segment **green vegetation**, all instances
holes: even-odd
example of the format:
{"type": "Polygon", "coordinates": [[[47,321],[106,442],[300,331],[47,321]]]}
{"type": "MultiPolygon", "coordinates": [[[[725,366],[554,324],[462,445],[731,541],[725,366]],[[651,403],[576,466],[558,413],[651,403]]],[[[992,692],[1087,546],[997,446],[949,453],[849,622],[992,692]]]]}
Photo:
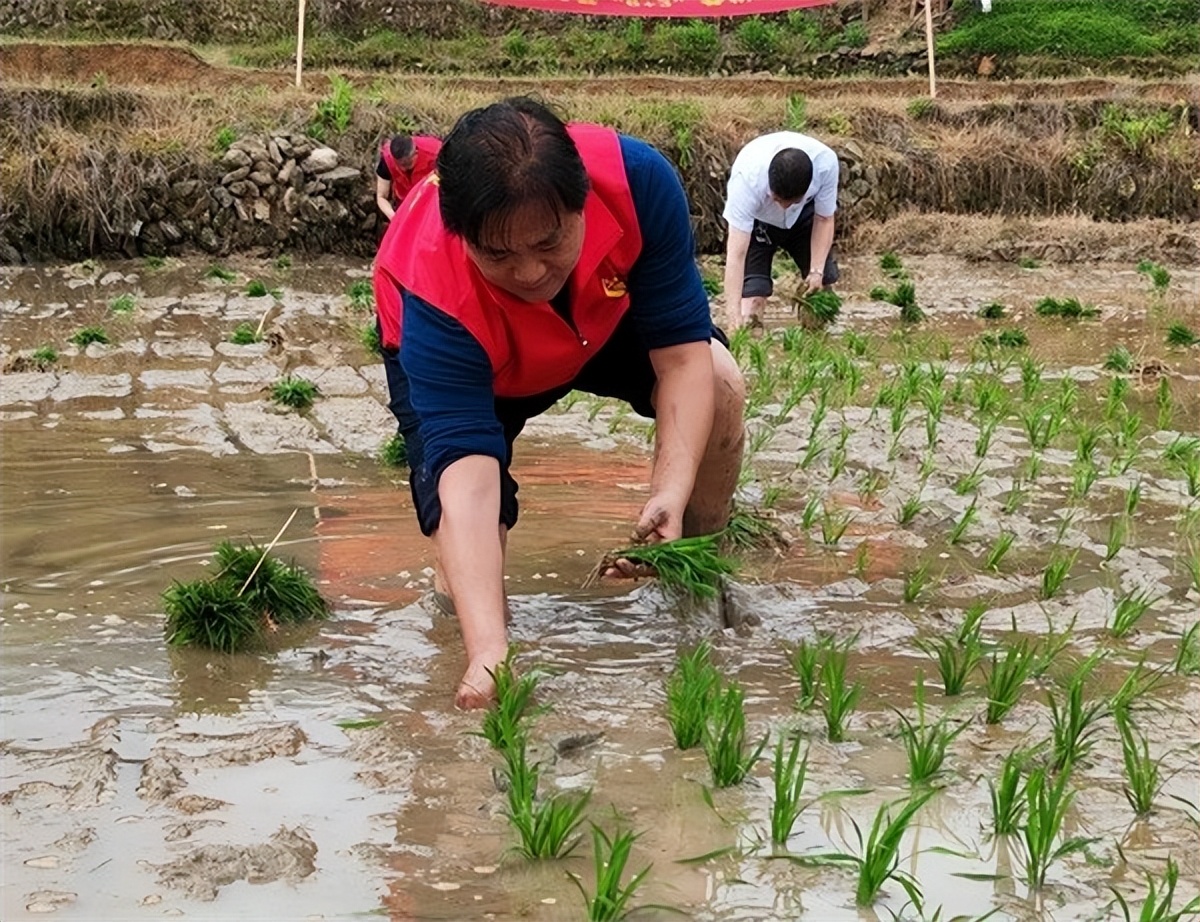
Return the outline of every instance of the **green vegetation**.
{"type": "Polygon", "coordinates": [[[1122,57],[1195,54],[1200,44],[1200,10],[1194,0],[1169,0],[1132,4],[1119,0],[1024,0],[998,3],[986,14],[973,6],[963,5],[961,23],[938,40],[938,55],[1037,55],[1094,60],[1122,57]]]}
{"type": "Polygon", "coordinates": [[[834,742],[843,742],[847,720],[854,709],[863,689],[862,683],[856,682],[851,686],[847,686],[846,674],[849,652],[855,638],[851,637],[841,644],[831,644],[826,650],[820,673],[823,709],[829,741],[834,742]]]}
{"type": "Polygon", "coordinates": [[[217,133],[214,139],[213,148],[216,154],[220,156],[226,153],[237,138],[237,134],[233,128],[229,126],[223,126],[217,133]]]}
{"type": "Polygon", "coordinates": [[[518,677],[514,669],[516,653],[516,646],[510,646],[505,661],[499,664],[491,674],[496,686],[496,705],[485,712],[480,735],[496,750],[507,751],[525,743],[527,719],[539,712],[532,704],[542,674],[535,668],[518,677]]]}
{"type": "Polygon", "coordinates": [[[347,290],[351,308],[356,311],[365,312],[373,311],[375,307],[374,289],[370,280],[360,279],[351,283],[347,290]]]}
{"type": "Polygon", "coordinates": [[[408,460],[407,444],[402,434],[396,433],[383,443],[379,455],[380,463],[388,467],[400,467],[406,464],[408,460]]]}
{"type": "Polygon", "coordinates": [[[1100,659],[1096,654],[1082,662],[1068,682],[1065,700],[1060,703],[1058,696],[1052,691],[1048,692],[1047,698],[1051,713],[1053,750],[1050,763],[1053,770],[1060,772],[1080,763],[1093,746],[1098,721],[1108,714],[1109,702],[1104,699],[1094,699],[1090,702],[1084,701],[1084,686],[1100,659]]]}
{"type": "Polygon", "coordinates": [[[1123,345],[1118,345],[1109,352],[1103,364],[1104,369],[1124,373],[1132,372],[1134,365],[1134,358],[1128,349],[1123,345]]]}
{"type": "Polygon", "coordinates": [[[808,758],[807,748],[802,760],[799,756],[802,739],[798,736],[793,738],[791,745],[785,755],[784,740],[780,735],[774,751],[772,776],[774,793],[771,818],[771,842],[785,845],[802,809],[800,801],[806,779],[808,758]]]}
{"type": "Polygon", "coordinates": [[[162,594],[167,615],[166,640],[172,646],[198,646],[228,653],[238,652],[260,644],[277,625],[294,624],[327,617],[328,609],[308,574],[297,565],[284,563],[256,545],[237,545],[226,541],[217,545],[209,578],[185,583],[177,581],[162,594]]]}
{"type": "Polygon", "coordinates": [[[527,741],[522,735],[504,749],[507,800],[506,815],[521,839],[517,851],[529,860],[566,858],[577,847],[580,837],[576,832],[583,821],[583,812],[591,796],[591,790],[578,794],[559,793],[539,801],[537,795],[540,771],[538,765],[528,763],[526,752],[527,741]]]}
{"type": "Polygon", "coordinates": [[[870,297],[875,300],[885,301],[899,307],[901,320],[906,323],[915,323],[921,321],[924,317],[924,313],[916,301],[915,285],[911,280],[901,279],[894,289],[883,286],[877,286],[871,289],[870,297]]]}
{"type": "Polygon", "coordinates": [[[1166,781],[1160,774],[1161,759],[1155,760],[1150,756],[1148,739],[1143,735],[1137,732],[1130,717],[1123,711],[1117,711],[1116,720],[1121,742],[1125,777],[1123,793],[1137,816],[1146,816],[1152,811],[1155,800],[1166,781]]]}
{"type": "Polygon", "coordinates": [[[917,718],[915,722],[901,712],[897,711],[901,724],[899,733],[905,748],[909,766],[908,781],[913,786],[927,784],[940,773],[950,744],[968,727],[970,721],[963,721],[954,727],[950,726],[948,718],[944,717],[931,724],[926,719],[923,672],[918,671],[915,703],[917,718]]]}
{"type": "Polygon", "coordinates": [[[319,140],[325,140],[345,132],[349,126],[354,106],[354,94],[352,84],[342,76],[335,74],[330,76],[330,94],[318,102],[313,120],[308,124],[308,134],[319,140]]]}
{"type": "Polygon", "coordinates": [[[666,686],[667,714],[677,748],[687,750],[700,745],[703,741],[708,718],[720,689],[721,676],[710,660],[711,648],[707,641],[701,643],[689,654],[680,656],[666,686]]]}
{"type": "Polygon", "coordinates": [[[729,682],[724,691],[717,691],[711,702],[703,740],[714,786],[718,788],[729,787],[740,783],[757,761],[768,740],[765,736],[751,752],[747,750],[743,690],[734,682],[729,682]]]}
{"type": "Polygon", "coordinates": [[[842,305],[842,299],[837,293],[829,289],[820,289],[806,293],[801,299],[798,306],[802,318],[807,318],[810,324],[816,327],[825,326],[834,321],[840,313],[842,305]]]}
{"type": "Polygon", "coordinates": [[[382,345],[378,326],[374,323],[369,323],[359,328],[359,340],[364,349],[371,355],[377,355],[381,354],[382,345]]]}
{"type": "Polygon", "coordinates": [[[218,264],[212,264],[206,271],[204,277],[207,279],[215,279],[224,282],[233,282],[236,278],[236,273],[218,264]]]}
{"type": "Polygon", "coordinates": [[[1062,317],[1070,319],[1087,318],[1099,316],[1099,311],[1092,306],[1083,304],[1076,298],[1055,299],[1050,297],[1040,299],[1035,306],[1035,311],[1039,316],[1050,317],[1062,317]]]}
{"type": "Polygon", "coordinates": [[[229,337],[229,341],[238,345],[250,345],[261,341],[261,336],[255,326],[248,322],[241,322],[235,328],[229,337]]]}
{"type": "Polygon", "coordinates": [[[1047,870],[1057,860],[1082,851],[1096,839],[1077,836],[1064,839],[1056,846],[1068,810],[1076,793],[1067,789],[1072,778],[1069,764],[1056,775],[1053,782],[1046,768],[1038,767],[1031,771],[1025,785],[1027,808],[1025,822],[1020,831],[1023,848],[1024,881],[1034,890],[1044,886],[1047,870]]]}
{"type": "MultiPolygon", "coordinates": [[[[1147,879],[1148,891],[1142,903],[1141,910],[1136,918],[1136,922],[1180,922],[1185,918],[1200,915],[1200,896],[1195,897],[1178,909],[1174,908],[1174,898],[1179,876],[1178,864],[1168,855],[1165,873],[1161,881],[1148,874],[1147,879]]],[[[1135,922],[1130,906],[1122,894],[1114,888],[1110,888],[1120,906],[1125,922],[1135,922]]]]}
{"type": "Polygon", "coordinates": [[[593,570],[584,584],[585,588],[595,584],[599,577],[620,560],[626,560],[633,564],[652,568],[660,584],[666,589],[695,599],[714,598],[723,577],[735,571],[734,562],[720,553],[719,536],[707,535],[673,540],[656,544],[632,546],[606,554],[593,570]]]}
{"type": "Polygon", "coordinates": [[[280,405],[299,410],[304,410],[312,406],[315,399],[319,394],[319,390],[315,384],[303,378],[289,375],[278,381],[273,386],[271,392],[271,399],[280,405]]]}
{"type": "Polygon", "coordinates": [[[58,351],[53,347],[49,345],[43,345],[36,348],[32,353],[30,357],[30,362],[33,367],[39,371],[43,371],[57,363],[59,356],[58,351]]]}
{"type": "Polygon", "coordinates": [[[1169,325],[1166,337],[1166,343],[1172,346],[1189,347],[1200,344],[1200,335],[1184,324],[1176,322],[1169,325]]]}
{"type": "Polygon", "coordinates": [[[1014,749],[1005,758],[1002,764],[1000,775],[996,782],[988,781],[992,813],[992,830],[995,835],[1008,835],[1017,833],[1027,806],[1024,787],[1022,783],[1025,766],[1029,758],[1029,753],[1014,749]]]}
{"type": "Polygon", "coordinates": [[[578,888],[584,899],[588,922],[620,922],[640,907],[630,905],[633,895],[644,881],[650,870],[649,865],[632,876],[626,884],[622,885],[621,881],[634,842],[639,836],[629,831],[620,831],[611,838],[593,824],[593,855],[596,893],[589,894],[576,874],[568,870],[568,875],[578,888]]]}
{"type": "Polygon", "coordinates": [[[1166,293],[1171,281],[1171,274],[1166,268],[1150,260],[1142,260],[1137,267],[1137,271],[1149,279],[1153,287],[1154,292],[1160,296],[1166,293]]]}
{"type": "Polygon", "coordinates": [[[257,278],[248,282],[245,289],[246,295],[250,297],[263,297],[268,295],[269,291],[265,283],[257,278]]]}
{"type": "Polygon", "coordinates": [[[120,315],[125,315],[133,313],[136,308],[136,300],[132,294],[126,293],[115,298],[109,302],[108,307],[110,312],[120,315]]]}
{"type": "Polygon", "coordinates": [[[978,309],[977,313],[981,318],[989,320],[998,320],[1004,318],[1007,308],[1002,302],[994,301],[985,305],[978,309]]]}
{"type": "Polygon", "coordinates": [[[1112,617],[1109,627],[1110,634],[1116,638],[1122,638],[1134,629],[1143,616],[1158,599],[1147,587],[1137,591],[1129,591],[1116,600],[1112,617]]]}
{"type": "Polygon", "coordinates": [[[882,805],[877,812],[865,845],[856,823],[854,829],[860,845],[861,855],[839,853],[825,857],[857,867],[856,902],[857,906],[869,906],[874,902],[882,886],[889,880],[899,883],[915,906],[921,905],[921,890],[915,878],[899,868],[899,849],[904,836],[917,813],[935,792],[928,790],[900,802],[882,805]]]}
{"type": "Polygon", "coordinates": [[[104,329],[100,327],[84,327],[77,331],[69,338],[69,342],[81,348],[85,348],[89,345],[94,343],[103,344],[108,344],[110,341],[104,329]]]}
{"type": "Polygon", "coordinates": [[[1004,648],[1003,659],[996,652],[992,653],[986,681],[987,694],[986,723],[990,725],[999,723],[1012,709],[1020,698],[1024,684],[1033,675],[1037,662],[1037,648],[1027,639],[1021,639],[1004,648]]]}

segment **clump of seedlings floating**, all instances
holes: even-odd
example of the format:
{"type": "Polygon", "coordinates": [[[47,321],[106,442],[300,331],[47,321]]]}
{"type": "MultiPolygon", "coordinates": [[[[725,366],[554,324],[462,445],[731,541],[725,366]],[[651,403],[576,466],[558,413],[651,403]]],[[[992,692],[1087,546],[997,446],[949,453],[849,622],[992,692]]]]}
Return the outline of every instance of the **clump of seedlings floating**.
{"type": "Polygon", "coordinates": [[[166,642],[173,646],[197,646],[228,653],[240,652],[263,644],[266,637],[281,625],[295,624],[327,617],[328,609],[308,574],[294,563],[284,563],[270,554],[270,548],[221,542],[217,547],[210,578],[188,582],[175,582],[162,594],[167,617],[166,642]]]}
{"type": "Polygon", "coordinates": [[[91,326],[82,328],[74,333],[68,341],[80,348],[85,348],[89,345],[95,343],[103,345],[110,343],[109,337],[102,327],[91,326]]]}
{"type": "Polygon", "coordinates": [[[583,587],[588,588],[596,584],[602,575],[623,561],[651,569],[664,589],[695,599],[706,599],[716,597],[721,581],[735,570],[734,562],[720,553],[719,535],[707,535],[683,538],[656,544],[635,545],[611,552],[604,556],[584,581],[583,587]]]}

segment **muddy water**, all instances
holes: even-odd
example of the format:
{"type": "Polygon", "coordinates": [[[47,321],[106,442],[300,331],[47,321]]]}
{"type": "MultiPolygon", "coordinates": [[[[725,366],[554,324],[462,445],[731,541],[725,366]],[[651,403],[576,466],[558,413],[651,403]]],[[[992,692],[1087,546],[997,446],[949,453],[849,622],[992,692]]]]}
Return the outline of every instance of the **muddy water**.
{"type": "MultiPolygon", "coordinates": [[[[0,281],[5,359],[48,342],[65,353],[53,370],[10,373],[0,380],[3,480],[3,917],[261,919],[582,919],[579,896],[563,871],[591,880],[590,844],[566,861],[533,866],[515,857],[492,773],[499,761],[472,732],[478,719],[449,708],[462,657],[456,627],[424,601],[431,571],[400,473],[381,468],[371,455],[391,430],[380,371],[354,338],[363,321],[343,293],[364,267],[328,263],[287,269],[239,262],[236,284],[203,280],[205,265],[62,267],[12,272],[0,281]],[[215,540],[269,540],[295,508],[301,511],[279,545],[315,574],[335,610],[330,622],[280,638],[272,654],[234,657],[164,649],[159,592],[174,579],[194,579],[215,540]],[[325,395],[306,417],[273,411],[262,390],[286,370],[316,378],[325,395]],[[233,347],[224,341],[235,322],[260,320],[276,345],[233,347]],[[116,342],[78,352],[62,345],[76,328],[102,323],[116,342]],[[249,277],[281,288],[281,301],[239,294],[249,277]],[[138,298],[132,317],[113,317],[107,302],[128,291],[138,298]]],[[[1181,266],[1163,304],[1127,266],[1030,269],[929,260],[909,266],[932,318],[920,331],[895,340],[892,310],[860,293],[879,281],[871,260],[848,260],[843,329],[866,332],[876,344],[863,370],[876,377],[906,354],[961,367],[983,325],[972,313],[982,302],[1005,300],[1049,378],[1071,374],[1086,395],[1107,385],[1098,363],[1118,341],[1171,380],[1176,403],[1170,432],[1153,435],[1140,462],[1145,499],[1125,549],[1101,566],[1105,530],[1133,475],[1103,476],[1063,536],[1080,553],[1064,594],[1044,603],[1036,591],[1066,505],[1071,447],[1052,448],[1021,512],[1005,519],[997,509],[1027,453],[1016,421],[1001,427],[988,457],[978,519],[961,545],[946,546],[943,533],[970,501],[950,487],[973,467],[977,428],[962,408],[948,409],[925,510],[908,528],[896,526],[895,509],[917,489],[922,427],[912,425],[899,458],[887,462],[887,413],[871,422],[868,395],[843,411],[854,430],[845,474],[798,467],[813,407],[800,405],[754,461],[761,481],[788,485],[781,521],[797,538],[786,552],[754,554],[721,609],[684,610],[649,587],[587,595],[575,589],[600,552],[622,542],[639,505],[648,466],[644,425],[587,399],[532,423],[518,447],[524,518],[511,543],[513,634],[528,660],[551,668],[540,695],[552,708],[533,729],[547,787],[594,790],[589,816],[641,831],[633,862],[654,867],[640,897],[706,920],[890,918],[907,900],[893,883],[873,910],[855,909],[851,873],[771,857],[769,764],[758,765],[752,782],[704,801],[705,757],[673,750],[660,690],[678,650],[711,633],[722,670],[745,685],[751,736],[795,730],[810,739],[809,805],[787,847],[794,856],[857,850],[854,823],[866,831],[878,805],[904,797],[906,764],[892,708],[911,708],[916,671],[936,672],[911,641],[955,625],[970,601],[991,599],[984,633],[998,641],[1011,623],[1032,636],[1076,626],[1063,663],[1104,645],[1111,652],[1088,691],[1111,693],[1138,659],[1168,664],[1200,601],[1179,564],[1189,498],[1181,475],[1153,457],[1176,431],[1196,431],[1200,357],[1160,345],[1168,319],[1197,325],[1197,273],[1181,266]],[[866,686],[845,743],[828,743],[819,713],[798,713],[786,649],[819,631],[857,637],[850,675],[866,686]],[[1103,633],[1115,593],[1146,585],[1162,597],[1132,635],[1118,643],[1103,633]],[[1084,293],[1104,311],[1103,323],[1065,325],[1032,317],[1036,298],[1084,293]],[[808,495],[854,511],[845,538],[828,548],[798,520],[808,495]],[[903,603],[900,577],[928,559],[941,580],[920,603],[903,603]],[[1021,536],[1000,574],[984,574],[978,562],[1002,527],[1021,536]],[[877,496],[863,496],[860,478],[871,469],[886,475],[877,496]],[[741,851],[693,864],[679,861],[734,846],[741,851]]],[[[1169,676],[1139,719],[1168,778],[1154,815],[1136,823],[1121,794],[1122,768],[1111,719],[1074,783],[1083,791],[1068,818],[1068,833],[1097,838],[1087,853],[1056,864],[1040,898],[1020,884],[1017,845],[990,839],[987,783],[1006,752],[1050,734],[1044,693],[1066,665],[1033,682],[1002,727],[984,727],[979,678],[960,701],[930,691],[930,711],[973,722],[952,746],[944,785],[905,839],[902,862],[943,916],[1000,909],[999,918],[1106,918],[1110,884],[1133,896],[1168,853],[1180,862],[1187,897],[1200,886],[1197,748],[1200,689],[1195,678],[1169,676]]],[[[1129,403],[1153,411],[1155,379],[1136,384],[1129,403]]]]}

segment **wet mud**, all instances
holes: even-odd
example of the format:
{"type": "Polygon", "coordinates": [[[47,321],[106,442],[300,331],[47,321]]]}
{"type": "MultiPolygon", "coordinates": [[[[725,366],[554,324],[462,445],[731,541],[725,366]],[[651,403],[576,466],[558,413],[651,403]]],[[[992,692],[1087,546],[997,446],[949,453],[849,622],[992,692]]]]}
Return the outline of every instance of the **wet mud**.
{"type": "MultiPolygon", "coordinates": [[[[748,426],[754,453],[742,503],[784,489],[771,513],[793,540],[787,548],[752,553],[719,603],[686,607],[651,585],[577,589],[600,554],[625,542],[645,492],[650,426],[612,403],[574,396],[527,428],[516,448],[523,514],[510,545],[511,630],[526,663],[546,666],[533,736],[546,790],[594,790],[589,817],[638,829],[633,866],[654,865],[639,901],[669,905],[700,921],[918,918],[894,883],[872,909],[856,909],[850,872],[782,860],[769,846],[770,764],[759,764],[747,784],[703,797],[710,778],[702,752],[676,752],[663,713],[663,684],[680,650],[711,636],[721,671],[744,684],[751,737],[797,731],[810,742],[807,806],[786,849],[794,856],[855,849],[878,807],[907,794],[896,710],[911,711],[917,670],[924,672],[932,712],[971,722],[952,745],[940,792],[924,807],[900,851],[932,910],[1013,919],[1109,919],[1113,886],[1135,899],[1169,854],[1179,863],[1185,899],[1200,887],[1199,679],[1167,673],[1137,717],[1167,780],[1150,817],[1136,820],[1124,799],[1120,745],[1110,719],[1078,773],[1067,833],[1096,838],[1087,851],[1055,864],[1040,895],[1020,882],[1017,843],[991,837],[988,786],[1006,753],[1050,734],[1046,696],[1082,656],[1108,651],[1088,690],[1110,694],[1139,661],[1168,670],[1200,604],[1183,563],[1197,503],[1182,472],[1160,458],[1172,438],[1200,433],[1200,353],[1163,344],[1168,321],[1200,326],[1197,271],[1174,266],[1171,292],[1158,300],[1128,265],[1022,269],[936,258],[907,260],[929,319],[909,331],[866,291],[881,280],[873,259],[846,260],[843,313],[829,339],[866,336],[862,392],[817,423],[814,398],[754,405],[748,426]],[[1015,415],[1002,423],[980,459],[972,375],[984,369],[1019,393],[1020,366],[988,363],[975,345],[984,331],[1021,326],[1051,395],[1067,377],[1080,387],[1079,418],[1096,417],[1112,374],[1100,366],[1112,345],[1126,344],[1139,362],[1125,401],[1145,417],[1142,452],[1126,472],[1114,472],[1103,441],[1099,477],[1083,501],[1070,501],[1075,451],[1069,430],[1045,452],[1039,476],[1024,476],[1029,447],[1015,415]],[[1069,635],[1065,650],[999,727],[985,725],[979,675],[958,700],[934,692],[935,668],[913,641],[957,626],[967,605],[986,599],[985,637],[1069,635]],[[827,741],[820,712],[798,712],[788,649],[823,632],[856,639],[849,670],[866,687],[843,744],[827,741]],[[906,362],[937,364],[970,382],[962,405],[948,405],[935,446],[936,468],[921,487],[926,434],[916,411],[897,439],[873,395],[906,362]],[[1106,631],[1117,596],[1146,588],[1157,600],[1135,631],[1117,641],[1106,631]],[[1037,298],[1078,293],[1102,309],[1100,321],[1065,323],[1035,316],[1037,298]],[[1105,562],[1107,527],[1136,481],[1143,501],[1123,547],[1105,562]],[[1055,547],[1078,552],[1063,592],[1040,599],[1042,568],[1055,547]],[[852,516],[841,538],[829,542],[803,512],[810,498],[852,516]],[[954,486],[979,465],[977,515],[959,543],[945,538],[972,500],[954,486]],[[920,561],[938,578],[918,602],[903,601],[904,580],[920,561]],[[980,562],[1002,530],[1018,535],[1011,554],[994,573],[980,562]],[[1166,427],[1156,426],[1155,394],[1164,377],[1175,399],[1166,427]],[[974,312],[993,299],[1009,304],[1009,318],[990,327],[974,312]],[[919,491],[924,508],[908,525],[897,523],[901,504],[919,491]],[[838,429],[848,427],[844,470],[829,467],[838,429]],[[815,432],[830,443],[814,462],[800,465],[815,432]],[[1028,491],[1015,513],[1002,510],[1016,480],[1028,491]]],[[[561,862],[530,863],[516,857],[495,777],[500,761],[474,733],[479,717],[451,708],[463,656],[456,626],[428,602],[432,557],[412,518],[404,470],[381,467],[375,455],[392,430],[381,367],[357,339],[368,318],[345,294],[368,267],[334,262],[284,269],[246,261],[233,284],[204,279],[206,266],[184,263],[6,270],[0,278],[0,352],[8,368],[45,343],[62,352],[53,366],[0,376],[3,525],[3,782],[0,786],[3,918],[123,919],[200,918],[583,919],[580,899],[565,870],[592,884],[589,844],[561,862]],[[221,656],[163,646],[160,592],[174,579],[194,579],[218,539],[269,541],[294,508],[303,510],[279,546],[313,573],[335,612],[328,622],[283,634],[264,655],[221,656]],[[265,390],[285,372],[313,378],[324,394],[306,415],[274,407],[265,390]],[[233,347],[232,327],[266,316],[267,343],[233,347]],[[66,347],[71,332],[103,324],[112,346],[66,347]],[[240,293],[252,276],[281,291],[279,300],[240,293]],[[108,303],[126,292],[136,296],[131,316],[113,315],[108,303]]],[[[769,326],[782,329],[794,315],[783,297],[770,305],[769,326]]]]}

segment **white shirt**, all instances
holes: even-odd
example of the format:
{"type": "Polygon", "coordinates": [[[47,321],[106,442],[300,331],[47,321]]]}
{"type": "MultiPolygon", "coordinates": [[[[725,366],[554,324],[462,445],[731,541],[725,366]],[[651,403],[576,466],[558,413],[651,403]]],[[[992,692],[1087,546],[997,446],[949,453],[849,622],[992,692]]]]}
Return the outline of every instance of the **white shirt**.
{"type": "Polygon", "coordinates": [[[788,228],[794,224],[803,208],[811,201],[817,216],[828,217],[836,212],[839,165],[837,156],[828,146],[807,135],[785,131],[760,136],[743,147],[733,162],[727,188],[727,197],[723,216],[731,228],[750,233],[755,220],[777,227],[788,228]],[[768,176],[770,163],[778,151],[796,147],[808,154],[814,164],[812,181],[802,200],[785,210],[771,198],[768,176]]]}

